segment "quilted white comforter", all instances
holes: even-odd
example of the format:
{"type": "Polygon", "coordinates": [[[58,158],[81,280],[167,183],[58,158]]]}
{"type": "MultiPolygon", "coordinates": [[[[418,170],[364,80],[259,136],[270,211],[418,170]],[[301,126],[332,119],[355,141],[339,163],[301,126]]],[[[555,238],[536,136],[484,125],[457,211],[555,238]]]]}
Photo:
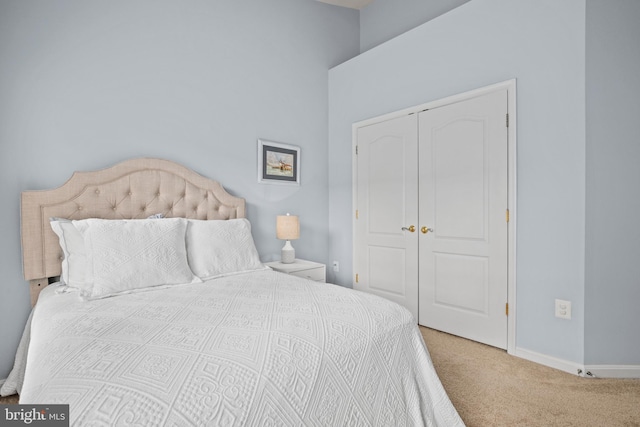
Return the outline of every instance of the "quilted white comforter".
{"type": "Polygon", "coordinates": [[[264,426],[455,426],[463,424],[440,383],[412,315],[399,305],[375,296],[324,283],[318,283],[271,271],[260,271],[191,284],[84,302],[74,293],[57,293],[47,288],[34,310],[26,373],[20,403],[69,403],[71,425],[264,426]]]}

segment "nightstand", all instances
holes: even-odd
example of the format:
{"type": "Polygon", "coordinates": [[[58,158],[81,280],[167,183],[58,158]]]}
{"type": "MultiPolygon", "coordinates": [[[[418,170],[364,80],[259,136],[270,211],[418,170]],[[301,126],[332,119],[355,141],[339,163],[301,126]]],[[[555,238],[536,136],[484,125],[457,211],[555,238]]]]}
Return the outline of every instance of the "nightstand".
{"type": "Polygon", "coordinates": [[[323,264],[300,259],[296,259],[293,263],[288,264],[284,264],[279,261],[266,263],[265,264],[273,269],[273,270],[319,282],[326,282],[326,266],[323,264]]]}

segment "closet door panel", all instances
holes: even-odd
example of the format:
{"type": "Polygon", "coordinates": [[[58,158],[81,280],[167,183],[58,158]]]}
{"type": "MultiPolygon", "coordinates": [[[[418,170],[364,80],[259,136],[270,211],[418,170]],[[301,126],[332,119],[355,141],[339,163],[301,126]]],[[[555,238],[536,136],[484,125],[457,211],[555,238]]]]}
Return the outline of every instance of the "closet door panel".
{"type": "Polygon", "coordinates": [[[486,166],[485,145],[477,141],[476,137],[481,137],[484,133],[484,122],[477,119],[459,119],[451,123],[445,123],[441,127],[432,130],[433,150],[430,165],[425,163],[425,167],[431,166],[436,169],[433,172],[434,221],[438,224],[438,236],[452,238],[486,240],[486,233],[488,201],[486,191],[486,166]]]}
{"type": "Polygon", "coordinates": [[[501,348],[507,348],[507,316],[505,310],[507,299],[507,281],[508,241],[506,215],[507,205],[507,91],[503,90],[419,113],[419,171],[420,176],[419,205],[420,227],[425,229],[426,233],[420,233],[419,254],[419,324],[461,336],[501,348]]]}
{"type": "Polygon", "coordinates": [[[357,216],[355,223],[355,260],[354,271],[356,275],[354,287],[392,300],[408,308],[417,320],[418,312],[418,261],[417,200],[418,194],[417,117],[413,114],[359,128],[357,132],[357,216]],[[412,225],[414,232],[409,230],[412,225]]]}

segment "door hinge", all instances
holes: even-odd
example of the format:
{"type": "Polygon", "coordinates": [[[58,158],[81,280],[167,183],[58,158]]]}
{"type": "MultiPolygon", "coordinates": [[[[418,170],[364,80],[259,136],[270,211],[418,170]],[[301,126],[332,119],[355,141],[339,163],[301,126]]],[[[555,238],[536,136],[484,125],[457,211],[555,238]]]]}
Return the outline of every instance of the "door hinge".
{"type": "Polygon", "coordinates": [[[510,114],[506,113],[506,126],[508,129],[509,125],[509,115],[510,114]]]}
{"type": "Polygon", "coordinates": [[[506,211],[506,222],[508,223],[510,220],[510,212],[508,208],[506,211]]]}
{"type": "Polygon", "coordinates": [[[359,210],[356,210],[355,213],[355,218],[358,219],[359,219],[359,210]]]}
{"type": "Polygon", "coordinates": [[[358,155],[358,145],[356,145],[355,148],[355,154],[358,155]]]}
{"type": "Polygon", "coordinates": [[[505,313],[508,317],[509,313],[509,305],[510,304],[506,303],[505,309],[505,313]]]}
{"type": "Polygon", "coordinates": [[[356,283],[359,283],[359,276],[356,272],[355,279],[356,283]]]}

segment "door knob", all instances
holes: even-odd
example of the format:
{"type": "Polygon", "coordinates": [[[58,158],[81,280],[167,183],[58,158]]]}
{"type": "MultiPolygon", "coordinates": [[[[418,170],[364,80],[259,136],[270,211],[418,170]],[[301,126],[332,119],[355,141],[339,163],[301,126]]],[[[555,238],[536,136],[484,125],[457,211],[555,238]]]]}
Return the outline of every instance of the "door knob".
{"type": "Polygon", "coordinates": [[[407,228],[408,227],[402,227],[402,230],[405,231],[405,230],[411,232],[411,233],[415,232],[415,227],[416,226],[412,225],[407,228]]]}
{"type": "Polygon", "coordinates": [[[432,228],[428,228],[425,226],[424,225],[421,229],[421,231],[423,234],[427,234],[429,232],[433,232],[433,229],[432,228]]]}

